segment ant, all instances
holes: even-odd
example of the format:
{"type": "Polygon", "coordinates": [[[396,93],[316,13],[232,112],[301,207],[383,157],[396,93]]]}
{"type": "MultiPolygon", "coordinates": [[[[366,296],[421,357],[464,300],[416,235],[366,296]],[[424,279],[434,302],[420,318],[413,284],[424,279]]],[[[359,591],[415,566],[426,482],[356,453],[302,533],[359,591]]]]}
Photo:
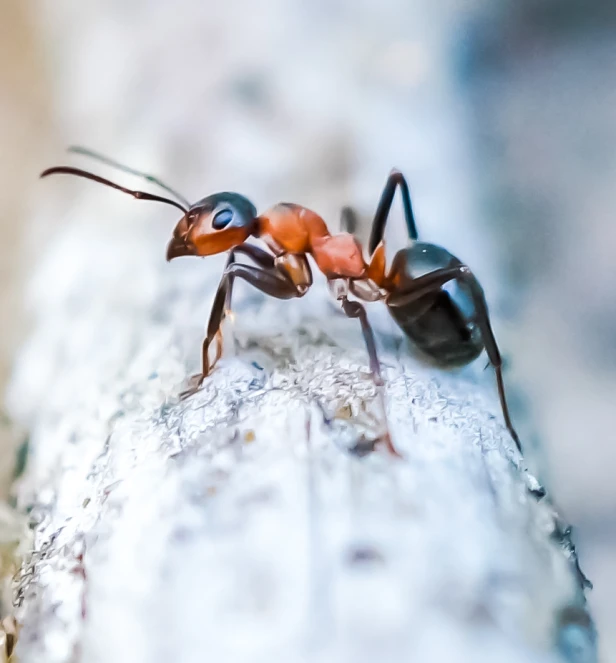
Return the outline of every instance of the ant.
{"type": "MultiPolygon", "coordinates": [[[[346,315],[359,320],[368,354],[371,374],[382,400],[383,381],[374,337],[363,302],[383,301],[397,324],[426,360],[446,369],[464,366],[477,358],[484,348],[495,371],[498,392],[505,424],[521,454],[521,443],[511,421],[505,394],[501,357],[491,325],[483,289],[469,268],[445,249],[436,245],[419,241],[408,184],[402,173],[394,169],[388,177],[375,213],[368,245],[370,258],[366,261],[359,241],[349,232],[354,225],[354,215],[349,207],[343,210],[341,221],[342,232],[331,235],[323,218],[305,207],[291,203],[279,203],[259,215],[254,205],[242,194],[227,192],[212,194],[193,204],[157,178],[126,166],[84,148],[76,147],[69,150],[92,158],[157,185],[169,193],[173,199],[126,188],[85,170],[63,166],[46,169],[41,175],[66,174],[86,178],[121,191],[139,199],[166,203],[180,209],[183,214],[167,247],[167,261],[182,256],[205,256],[229,252],[227,263],[213,302],[202,351],[202,372],[195,377],[195,386],[182,395],[194,394],[222,355],[222,321],[231,308],[232,291],[235,278],[243,279],[266,294],[281,299],[301,298],[313,283],[309,255],[326,277],[331,290],[346,315]],[[386,264],[384,234],[395,193],[399,187],[410,244],[397,252],[389,269],[386,264]],[[251,236],[263,240],[269,251],[245,242],[251,236]],[[443,286],[453,282],[457,288],[457,296],[443,286]],[[245,264],[236,260],[241,253],[254,264],[245,264]],[[216,339],[215,358],[210,362],[210,347],[216,339]]],[[[381,439],[393,454],[398,455],[387,432],[381,439]]]]}

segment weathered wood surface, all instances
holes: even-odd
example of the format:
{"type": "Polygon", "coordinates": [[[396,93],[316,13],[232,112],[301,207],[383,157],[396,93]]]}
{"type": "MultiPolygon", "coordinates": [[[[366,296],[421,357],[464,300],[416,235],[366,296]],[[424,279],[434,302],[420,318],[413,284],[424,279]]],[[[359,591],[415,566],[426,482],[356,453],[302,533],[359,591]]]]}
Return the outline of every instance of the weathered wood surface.
{"type": "Polygon", "coordinates": [[[20,493],[21,505],[33,505],[34,553],[24,567],[17,593],[18,615],[23,624],[18,650],[21,662],[113,661],[331,661],[549,661],[557,643],[559,613],[566,607],[576,622],[583,614],[578,576],[555,536],[555,512],[528,491],[538,489],[503,429],[489,375],[448,377],[421,368],[393,332],[393,322],[378,317],[389,421],[402,461],[378,452],[360,460],[344,450],[363,432],[369,435],[379,417],[358,328],[337,313],[320,282],[305,300],[287,303],[261,299],[246,289],[239,291],[235,320],[225,331],[238,342],[197,395],[182,403],[176,398],[185,376],[195,370],[203,320],[220,272],[220,260],[203,261],[200,279],[188,264],[175,270],[161,262],[151,242],[121,253],[116,239],[68,230],[39,274],[41,286],[78,256],[89,267],[45,309],[19,363],[13,388],[13,412],[31,427],[32,461],[20,493]],[[114,255],[114,275],[110,284],[107,258],[114,255]]]}

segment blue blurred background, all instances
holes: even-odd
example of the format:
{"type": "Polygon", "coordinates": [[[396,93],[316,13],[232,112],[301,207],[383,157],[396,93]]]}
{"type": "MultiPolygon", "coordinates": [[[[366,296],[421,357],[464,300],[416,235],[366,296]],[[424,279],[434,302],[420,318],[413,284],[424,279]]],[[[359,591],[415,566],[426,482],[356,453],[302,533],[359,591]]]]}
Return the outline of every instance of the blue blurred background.
{"type": "MultiPolygon", "coordinates": [[[[89,200],[112,227],[139,234],[150,227],[154,251],[176,219],[155,206],[142,211],[108,199],[105,191],[64,181],[42,186],[36,176],[43,167],[69,161],[63,150],[68,144],[83,144],[157,174],[194,199],[225,187],[247,193],[262,207],[282,199],[297,200],[336,220],[341,204],[354,203],[367,225],[390,167],[402,169],[410,181],[421,237],[446,246],[471,266],[483,282],[507,364],[515,416],[529,451],[529,462],[547,484],[563,515],[574,524],[583,568],[596,585],[589,598],[599,625],[604,661],[616,658],[613,597],[616,590],[616,448],[613,423],[616,388],[616,222],[616,3],[575,0],[443,0],[439,4],[421,0],[297,0],[229,1],[97,0],[81,4],[68,0],[2,0],[0,7],[0,183],[1,196],[0,295],[3,322],[0,343],[0,383],[7,383],[12,359],[29,326],[27,282],[61,226],[64,214],[42,214],[50,205],[66,212],[76,200],[89,200]]],[[[0,435],[5,455],[3,484],[7,493],[16,437],[4,423],[0,435]]],[[[402,223],[392,231],[391,244],[403,240],[402,223]]]]}

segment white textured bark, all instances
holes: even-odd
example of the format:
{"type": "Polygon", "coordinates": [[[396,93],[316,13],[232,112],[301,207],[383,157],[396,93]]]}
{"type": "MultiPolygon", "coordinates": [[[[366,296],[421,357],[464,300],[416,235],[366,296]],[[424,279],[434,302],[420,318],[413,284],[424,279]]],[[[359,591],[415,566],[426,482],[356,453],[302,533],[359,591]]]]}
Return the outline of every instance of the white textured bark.
{"type": "Polygon", "coordinates": [[[72,286],[43,317],[22,358],[13,388],[14,410],[31,424],[33,457],[20,497],[34,505],[35,553],[24,569],[18,593],[23,628],[18,651],[21,661],[180,661],[339,660],[368,661],[542,661],[550,659],[559,609],[578,603],[576,578],[561,547],[554,540],[554,512],[528,492],[537,485],[524,470],[501,423],[495,398],[467,377],[434,379],[390,339],[380,351],[387,384],[388,419],[403,461],[378,453],[359,460],[343,450],[372,423],[374,393],[358,328],[335,312],[320,282],[304,301],[284,303],[239,296],[234,324],[225,334],[237,338],[237,356],[225,358],[197,395],[182,403],[176,398],[182,382],[195,367],[182,358],[197,355],[201,323],[219,273],[219,264],[203,263],[202,275],[160,264],[148,251],[118,253],[116,237],[95,242],[71,229],[49,257],[42,283],[78,253],[90,266],[77,290],[72,286]],[[148,274],[150,297],[144,298],[143,282],[124,287],[136,271],[148,274]],[[107,251],[114,255],[115,285],[105,288],[107,251]]]}

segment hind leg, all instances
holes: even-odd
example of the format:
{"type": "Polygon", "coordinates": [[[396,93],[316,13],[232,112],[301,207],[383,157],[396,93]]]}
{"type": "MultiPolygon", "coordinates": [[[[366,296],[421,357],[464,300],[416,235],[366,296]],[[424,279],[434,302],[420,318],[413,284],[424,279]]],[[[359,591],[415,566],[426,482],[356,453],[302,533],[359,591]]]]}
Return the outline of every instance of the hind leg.
{"type": "Polygon", "coordinates": [[[522,454],[522,446],[518,435],[512,423],[506,398],[502,367],[502,359],[491,325],[487,305],[482,287],[471,271],[466,265],[461,264],[455,266],[436,270],[415,279],[407,284],[407,289],[402,292],[392,293],[386,301],[389,307],[403,306],[427,294],[439,289],[446,283],[453,280],[461,280],[468,284],[476,311],[476,322],[481,332],[484,345],[489,359],[495,371],[498,393],[503,417],[507,428],[520,453],[522,454]]]}

